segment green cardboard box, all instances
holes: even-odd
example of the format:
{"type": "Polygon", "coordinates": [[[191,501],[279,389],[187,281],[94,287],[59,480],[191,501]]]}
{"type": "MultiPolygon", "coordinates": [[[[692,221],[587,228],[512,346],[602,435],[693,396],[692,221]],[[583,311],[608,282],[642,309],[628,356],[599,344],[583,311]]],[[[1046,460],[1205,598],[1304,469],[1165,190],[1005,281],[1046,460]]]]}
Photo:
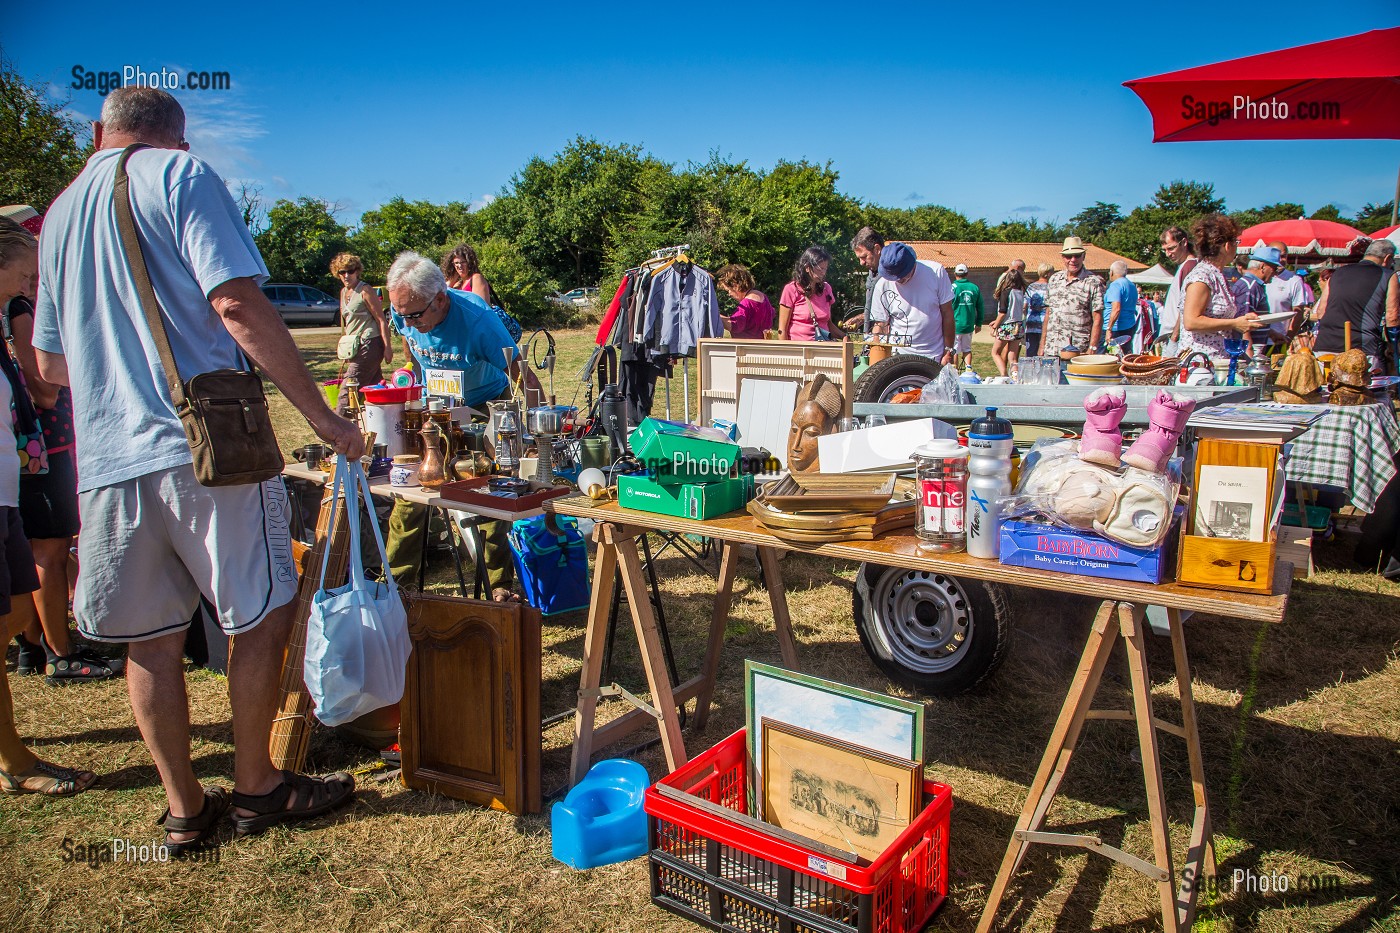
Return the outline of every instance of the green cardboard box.
{"type": "Polygon", "coordinates": [[[645,418],[629,436],[629,444],[634,454],[659,484],[671,486],[689,483],[712,483],[730,476],[738,459],[740,447],[719,430],[686,423],[645,418]]]}
{"type": "Polygon", "coordinates": [[[618,502],[622,507],[668,515],[703,520],[743,508],[748,500],[753,484],[752,477],[746,475],[704,484],[663,485],[654,478],[646,475],[624,475],[618,477],[618,502]]]}

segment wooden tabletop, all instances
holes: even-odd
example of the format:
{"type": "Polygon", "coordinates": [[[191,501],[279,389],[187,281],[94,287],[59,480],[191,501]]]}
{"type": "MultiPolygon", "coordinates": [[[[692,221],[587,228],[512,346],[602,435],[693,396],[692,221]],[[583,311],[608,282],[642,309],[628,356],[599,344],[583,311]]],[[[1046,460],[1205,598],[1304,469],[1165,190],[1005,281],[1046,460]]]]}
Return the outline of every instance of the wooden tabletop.
{"type": "MultiPolygon", "coordinates": [[[[445,497],[419,486],[407,487],[397,487],[390,484],[387,477],[370,477],[371,494],[386,498],[393,497],[418,504],[427,505],[495,520],[508,521],[532,518],[544,514],[544,509],[537,507],[533,509],[519,511],[496,509],[445,497]]],[[[328,474],[324,471],[311,469],[300,463],[284,465],[283,475],[324,485],[328,474]]]]}
{"type": "Polygon", "coordinates": [[[1035,588],[1253,621],[1281,622],[1292,581],[1292,567],[1286,562],[1276,562],[1272,594],[1267,596],[1213,590],[1168,583],[1157,585],[1076,575],[1030,568],[1013,567],[961,553],[943,553],[920,550],[916,536],[906,533],[884,535],[872,541],[852,541],[805,548],[779,540],[757,524],[745,510],[702,521],[622,508],[615,501],[599,502],[580,496],[554,498],[544,506],[547,511],[630,527],[692,534],[764,547],[803,551],[840,559],[874,563],[1035,588]]]}

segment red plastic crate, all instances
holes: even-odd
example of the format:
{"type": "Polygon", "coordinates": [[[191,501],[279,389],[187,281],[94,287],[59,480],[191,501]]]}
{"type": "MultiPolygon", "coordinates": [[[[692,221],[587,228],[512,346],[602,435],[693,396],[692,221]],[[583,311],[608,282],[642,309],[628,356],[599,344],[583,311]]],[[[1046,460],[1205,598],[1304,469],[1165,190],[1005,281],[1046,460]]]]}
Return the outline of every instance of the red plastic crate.
{"type": "MultiPolygon", "coordinates": [[[[923,928],[946,897],[952,791],[947,785],[925,780],[925,806],[908,828],[872,863],[864,866],[823,856],[808,848],[754,827],[737,824],[685,802],[662,796],[654,786],[645,792],[645,809],[648,814],[652,900],[660,907],[718,931],[792,931],[796,933],[915,933],[923,928]]],[[[659,782],[741,813],[747,813],[747,755],[745,730],[741,729],[659,782]]]]}

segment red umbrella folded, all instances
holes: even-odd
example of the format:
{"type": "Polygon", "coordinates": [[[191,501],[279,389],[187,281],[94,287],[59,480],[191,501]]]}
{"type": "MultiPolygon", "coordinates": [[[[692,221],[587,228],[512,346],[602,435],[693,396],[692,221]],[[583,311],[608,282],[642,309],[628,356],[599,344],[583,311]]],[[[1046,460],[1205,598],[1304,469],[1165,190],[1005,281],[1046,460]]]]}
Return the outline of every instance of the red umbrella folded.
{"type": "Polygon", "coordinates": [[[1155,142],[1255,139],[1400,139],[1400,26],[1125,82],[1152,112],[1155,142]]]}
{"type": "Polygon", "coordinates": [[[1240,250],[1246,250],[1276,242],[1284,242],[1290,255],[1318,254],[1332,256],[1348,256],[1352,254],[1355,242],[1366,235],[1358,229],[1338,222],[1300,218],[1295,220],[1274,221],[1257,224],[1246,229],[1240,235],[1240,250]]]}

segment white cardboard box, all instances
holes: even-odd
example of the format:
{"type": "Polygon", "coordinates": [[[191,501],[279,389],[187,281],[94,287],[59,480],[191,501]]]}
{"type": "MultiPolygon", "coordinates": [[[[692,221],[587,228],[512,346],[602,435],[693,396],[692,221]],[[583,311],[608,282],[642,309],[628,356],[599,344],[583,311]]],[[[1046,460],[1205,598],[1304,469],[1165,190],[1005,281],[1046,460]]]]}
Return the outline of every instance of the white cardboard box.
{"type": "Polygon", "coordinates": [[[826,435],[818,439],[821,473],[846,473],[877,470],[896,471],[912,468],[911,452],[937,437],[956,437],[956,428],[931,417],[890,423],[882,426],[826,435]]]}

